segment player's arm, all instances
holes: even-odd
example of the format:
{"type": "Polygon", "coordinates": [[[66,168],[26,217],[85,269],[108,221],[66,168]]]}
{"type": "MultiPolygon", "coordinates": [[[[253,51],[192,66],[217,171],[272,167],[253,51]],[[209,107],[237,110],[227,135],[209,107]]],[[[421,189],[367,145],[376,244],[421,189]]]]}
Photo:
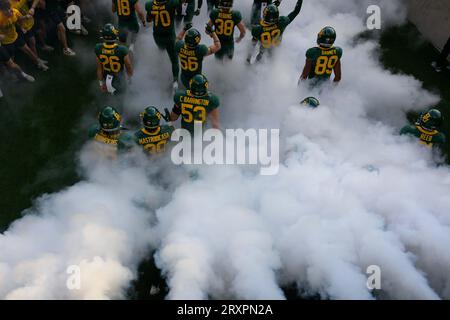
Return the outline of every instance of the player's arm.
{"type": "Polygon", "coordinates": [[[170,114],[170,120],[171,122],[176,121],[179,117],[181,113],[181,107],[177,104],[175,103],[172,110],[170,114]]]}
{"type": "Polygon", "coordinates": [[[212,38],[214,43],[213,44],[212,46],[208,47],[208,50],[206,56],[208,56],[214,54],[220,50],[221,48],[221,44],[219,39],[216,33],[214,31],[209,34],[212,38]]]}
{"type": "Polygon", "coordinates": [[[246,34],[246,30],[245,25],[242,20],[241,23],[240,21],[238,25],[237,23],[237,27],[240,33],[240,35],[236,40],[237,44],[238,43],[244,38],[246,34]]]}
{"type": "Polygon", "coordinates": [[[311,71],[313,63],[313,60],[311,59],[306,59],[305,65],[303,69],[303,71],[301,75],[300,80],[306,80],[308,77],[311,71]]]}
{"type": "Polygon", "coordinates": [[[141,7],[140,8],[139,2],[136,2],[134,6],[135,10],[137,13],[144,27],[146,24],[146,18],[144,12],[141,7]]]}
{"type": "Polygon", "coordinates": [[[334,82],[336,82],[336,83],[340,81],[342,76],[342,71],[340,59],[339,59],[336,64],[334,68],[335,78],[334,77],[334,82]]]}
{"type": "Polygon", "coordinates": [[[129,79],[132,77],[134,72],[130,57],[128,54],[127,54],[124,59],[125,68],[129,79]]]}
{"type": "Polygon", "coordinates": [[[304,0],[297,0],[296,6],[295,7],[293,11],[288,15],[289,21],[289,23],[293,21],[297,16],[300,12],[302,7],[303,1],[304,0]]]}
{"type": "Polygon", "coordinates": [[[98,57],[97,58],[97,68],[96,72],[97,74],[97,78],[99,82],[100,89],[105,92],[106,90],[106,85],[104,81],[103,74],[103,65],[101,61],[100,61],[98,57]]]}
{"type": "Polygon", "coordinates": [[[40,1],[41,0],[33,0],[33,2],[32,3],[28,14],[32,16],[34,16],[36,7],[39,5],[40,1]]]}
{"type": "Polygon", "coordinates": [[[216,129],[220,129],[220,113],[218,108],[212,110],[208,115],[209,120],[211,121],[212,127],[216,129]]]}

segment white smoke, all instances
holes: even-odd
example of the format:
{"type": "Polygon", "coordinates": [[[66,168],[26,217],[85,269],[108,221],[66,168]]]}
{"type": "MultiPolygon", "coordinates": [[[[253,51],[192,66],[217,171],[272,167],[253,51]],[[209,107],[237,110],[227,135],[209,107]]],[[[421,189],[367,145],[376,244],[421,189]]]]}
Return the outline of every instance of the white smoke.
{"type": "MultiPolygon", "coordinates": [[[[170,288],[168,299],[234,298],[251,299],[283,299],[281,287],[295,283],[303,294],[335,299],[370,299],[374,297],[366,286],[368,265],[378,265],[382,272],[382,289],[376,297],[415,299],[450,298],[450,229],[449,201],[450,173],[447,166],[435,166],[436,156],[410,138],[397,136],[398,128],[406,122],[405,110],[422,110],[439,99],[423,90],[420,82],[406,75],[395,75],[383,69],[377,58],[377,42],[367,40],[353,41],[358,34],[365,31],[365,11],[369,2],[352,0],[328,1],[305,1],[301,13],[285,32],[283,42],[274,59],[249,67],[244,64],[250,36],[236,46],[235,60],[224,65],[210,57],[205,60],[204,71],[210,81],[210,89],[220,95],[223,128],[281,128],[281,168],[277,176],[258,176],[251,167],[215,167],[176,168],[167,164],[168,158],[146,165],[139,161],[115,164],[99,163],[88,147],[82,153],[82,167],[87,179],[56,194],[44,196],[0,237],[0,298],[123,298],[125,289],[136,275],[137,264],[152,247],[156,249],[156,260],[170,288]],[[317,32],[325,25],[333,25],[338,33],[336,44],[344,49],[342,84],[321,90],[308,88],[307,84],[296,85],[304,60],[305,50],[314,45],[317,32]],[[67,290],[66,283],[70,264],[81,267],[82,285],[80,290],[67,290]],[[299,100],[310,95],[319,97],[323,105],[314,110],[298,106],[299,100]]],[[[136,74],[133,80],[133,91],[126,99],[127,114],[136,114],[146,106],[172,107],[170,64],[165,52],[159,52],[154,44],[150,29],[145,29],[139,38],[136,49],[136,74]]],[[[379,1],[386,24],[401,23],[404,18],[404,4],[400,1],[379,1]]],[[[280,13],[287,14],[293,9],[295,1],[283,0],[280,13]]],[[[251,0],[235,3],[248,17],[251,0]]],[[[203,12],[194,22],[202,32],[207,13],[203,12]]],[[[202,42],[211,43],[205,34],[202,42]]]]}

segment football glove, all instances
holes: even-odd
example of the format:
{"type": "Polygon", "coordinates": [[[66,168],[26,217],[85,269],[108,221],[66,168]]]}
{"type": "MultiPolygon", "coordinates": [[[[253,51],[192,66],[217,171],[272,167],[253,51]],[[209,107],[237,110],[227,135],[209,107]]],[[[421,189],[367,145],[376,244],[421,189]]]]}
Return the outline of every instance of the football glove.
{"type": "Polygon", "coordinates": [[[206,34],[211,35],[215,32],[215,30],[214,26],[212,26],[208,24],[206,24],[205,31],[206,34]]]}

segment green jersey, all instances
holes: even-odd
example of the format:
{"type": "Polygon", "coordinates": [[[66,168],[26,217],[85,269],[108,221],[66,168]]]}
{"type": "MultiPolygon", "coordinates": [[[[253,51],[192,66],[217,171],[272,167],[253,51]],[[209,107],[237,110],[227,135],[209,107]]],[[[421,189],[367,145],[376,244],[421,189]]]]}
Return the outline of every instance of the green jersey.
{"type": "Polygon", "coordinates": [[[306,54],[306,58],[313,62],[309,78],[313,78],[326,79],[330,78],[334,68],[339,60],[342,58],[343,51],[340,47],[324,48],[319,47],[315,47],[307,50],[306,54]]]}
{"type": "Polygon", "coordinates": [[[102,130],[98,125],[94,125],[89,129],[88,134],[89,137],[97,143],[95,145],[98,152],[110,159],[116,159],[118,151],[121,151],[130,149],[132,141],[131,137],[129,134],[119,131],[119,133],[113,134],[108,134],[102,130]]]}
{"type": "Polygon", "coordinates": [[[268,24],[261,20],[258,25],[252,28],[252,34],[253,38],[261,42],[262,48],[268,49],[279,46],[281,44],[282,38],[283,33],[291,21],[288,17],[282,16],[276,24],[268,24]]]}
{"type": "Polygon", "coordinates": [[[135,19],[137,18],[136,13],[135,6],[137,2],[138,4],[138,0],[112,0],[113,5],[114,4],[116,8],[116,12],[119,19],[120,20],[130,20],[135,19]]]}
{"type": "Polygon", "coordinates": [[[437,130],[427,130],[418,125],[407,125],[401,129],[400,134],[405,135],[411,135],[416,137],[419,139],[420,143],[431,147],[436,144],[444,144],[446,140],[446,136],[442,133],[437,130]]]}
{"type": "Polygon", "coordinates": [[[239,11],[231,10],[231,11],[219,9],[213,9],[210,14],[210,18],[213,23],[215,27],[215,31],[217,35],[221,42],[234,42],[234,32],[235,28],[242,20],[242,16],[239,11]]]}
{"type": "Polygon", "coordinates": [[[176,10],[179,5],[179,0],[169,0],[164,4],[159,4],[157,0],[153,0],[145,4],[147,5],[145,6],[146,10],[148,19],[150,17],[153,22],[153,31],[154,35],[169,35],[175,34],[175,30],[174,23],[176,10]]]}
{"type": "Polygon", "coordinates": [[[134,133],[134,138],[135,142],[145,150],[148,154],[153,155],[157,154],[164,153],[166,146],[170,140],[172,134],[174,130],[174,128],[170,126],[166,125],[162,125],[154,132],[150,132],[144,128],[134,133]]]}
{"type": "Polygon", "coordinates": [[[181,66],[181,75],[186,78],[189,79],[198,74],[202,74],[202,65],[204,57],[208,54],[208,46],[201,44],[193,48],[189,48],[182,40],[178,40],[175,45],[175,51],[179,58],[181,66]]]}
{"type": "Polygon", "coordinates": [[[174,100],[175,105],[180,112],[182,117],[181,123],[181,127],[193,133],[194,131],[194,123],[199,122],[205,125],[207,118],[208,113],[219,107],[220,103],[219,98],[215,95],[209,92],[208,94],[202,97],[197,97],[191,94],[190,90],[186,90],[182,91],[178,91],[175,95],[174,100]]]}
{"type": "Polygon", "coordinates": [[[107,74],[117,75],[121,73],[124,69],[125,63],[125,58],[128,54],[128,48],[125,46],[116,44],[116,43],[111,44],[103,43],[98,43],[95,48],[95,53],[98,58],[103,66],[103,70],[104,76],[107,74]]]}

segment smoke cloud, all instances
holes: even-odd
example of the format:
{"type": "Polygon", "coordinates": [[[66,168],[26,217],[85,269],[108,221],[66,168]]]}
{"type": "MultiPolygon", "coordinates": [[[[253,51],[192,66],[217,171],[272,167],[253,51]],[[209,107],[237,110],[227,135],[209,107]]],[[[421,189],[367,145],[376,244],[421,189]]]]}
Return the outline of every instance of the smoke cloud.
{"type": "MultiPolygon", "coordinates": [[[[83,181],[56,194],[44,195],[0,237],[0,298],[89,299],[124,298],[124,292],[136,275],[137,265],[151,249],[155,250],[155,260],[169,286],[168,299],[236,298],[241,299],[285,299],[282,287],[295,284],[302,296],[318,295],[332,299],[450,299],[450,214],[450,171],[447,165],[435,165],[443,159],[410,138],[398,136],[399,127],[406,122],[405,111],[421,110],[437,102],[439,98],[424,90],[420,82],[407,75],[392,74],[378,62],[376,40],[354,40],[365,28],[367,0],[305,1],[301,13],[285,32],[282,45],[272,60],[266,58],[260,65],[244,65],[250,37],[236,46],[235,60],[224,65],[211,57],[205,59],[204,72],[210,80],[210,89],[221,97],[222,124],[224,128],[280,128],[280,170],[277,176],[260,176],[255,168],[246,166],[196,166],[176,167],[170,164],[170,155],[149,164],[138,152],[115,163],[100,160],[88,142],[80,154],[80,169],[86,177],[83,181]],[[338,32],[336,44],[344,49],[342,84],[320,89],[297,83],[306,50],[314,45],[318,30],[331,24],[338,32]],[[374,294],[366,287],[366,268],[375,264],[381,268],[381,290],[374,294]],[[69,290],[66,285],[71,264],[81,268],[81,290],[69,290]],[[317,109],[308,109],[298,104],[306,96],[317,96],[323,104],[317,109]]],[[[171,108],[171,79],[169,58],[155,46],[150,29],[144,29],[136,46],[136,72],[130,93],[125,97],[124,107],[129,121],[148,105],[171,108]]],[[[405,21],[404,4],[400,1],[379,1],[386,26],[405,21]]],[[[295,1],[284,0],[280,8],[284,16],[293,9],[295,1]]],[[[207,13],[203,11],[194,23],[202,32],[207,13]]],[[[248,17],[251,0],[235,4],[248,17]]],[[[201,42],[211,43],[205,34],[201,42]]]]}

